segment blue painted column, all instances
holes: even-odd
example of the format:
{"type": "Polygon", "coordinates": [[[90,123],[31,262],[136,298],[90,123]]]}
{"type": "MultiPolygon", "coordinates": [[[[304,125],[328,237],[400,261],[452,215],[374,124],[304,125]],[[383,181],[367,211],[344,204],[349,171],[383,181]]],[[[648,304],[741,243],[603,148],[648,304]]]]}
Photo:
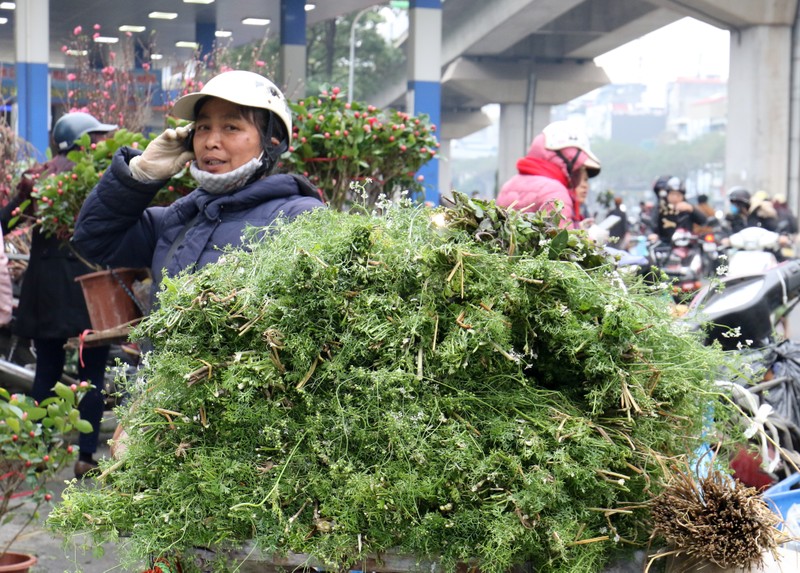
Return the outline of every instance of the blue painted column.
{"type": "Polygon", "coordinates": [[[45,158],[45,153],[49,145],[50,101],[50,90],[48,66],[49,42],[49,0],[27,0],[17,3],[15,15],[16,78],[17,90],[17,134],[35,147],[40,153],[40,160],[45,158]]]}
{"type": "Polygon", "coordinates": [[[286,97],[293,100],[305,98],[306,78],[306,25],[305,0],[281,0],[280,11],[280,50],[279,75],[277,83],[285,93],[286,97]]]}
{"type": "MultiPolygon", "coordinates": [[[[427,114],[440,133],[441,122],[441,57],[442,23],[441,0],[411,0],[409,15],[408,89],[407,98],[408,112],[414,115],[427,114]]],[[[433,158],[419,170],[418,176],[422,176],[425,189],[425,201],[434,205],[440,204],[439,180],[439,159],[433,158]]]]}
{"type": "Polygon", "coordinates": [[[197,22],[195,25],[195,41],[199,44],[201,57],[207,56],[212,53],[213,48],[216,38],[215,34],[216,30],[216,22],[197,22]]]}

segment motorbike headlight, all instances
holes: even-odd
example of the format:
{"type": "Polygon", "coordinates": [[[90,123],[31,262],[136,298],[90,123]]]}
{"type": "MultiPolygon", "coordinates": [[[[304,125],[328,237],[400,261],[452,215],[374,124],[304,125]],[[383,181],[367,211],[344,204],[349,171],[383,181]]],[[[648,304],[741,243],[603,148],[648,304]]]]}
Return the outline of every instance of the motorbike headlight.
{"type": "Polygon", "coordinates": [[[723,315],[733,309],[743,305],[756,297],[761,290],[765,281],[761,279],[742,286],[726,289],[710,302],[700,308],[700,314],[715,316],[723,315]]]}

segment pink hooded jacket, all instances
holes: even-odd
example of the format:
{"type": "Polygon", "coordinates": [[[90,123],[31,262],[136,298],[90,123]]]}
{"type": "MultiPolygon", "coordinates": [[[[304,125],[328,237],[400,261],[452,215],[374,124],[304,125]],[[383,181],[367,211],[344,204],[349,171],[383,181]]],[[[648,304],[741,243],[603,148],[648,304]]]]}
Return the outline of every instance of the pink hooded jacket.
{"type": "MultiPolygon", "coordinates": [[[[559,155],[557,151],[545,149],[545,134],[539,134],[534,139],[525,157],[517,162],[518,174],[509,179],[502,187],[496,201],[497,205],[522,211],[552,210],[556,209],[556,200],[564,204],[561,213],[563,217],[562,226],[571,228],[582,219],[579,211],[580,207],[570,181],[571,174],[567,170],[567,164],[559,155]]],[[[562,155],[570,162],[579,153],[573,169],[574,174],[584,165],[588,156],[575,147],[569,147],[561,150],[562,155]]]]}

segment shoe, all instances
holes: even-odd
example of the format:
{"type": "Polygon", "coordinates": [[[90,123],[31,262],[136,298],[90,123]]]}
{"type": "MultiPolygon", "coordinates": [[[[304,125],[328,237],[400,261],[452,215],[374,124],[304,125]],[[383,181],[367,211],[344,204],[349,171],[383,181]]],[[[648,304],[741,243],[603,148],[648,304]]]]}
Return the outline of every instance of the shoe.
{"type": "Polygon", "coordinates": [[[88,461],[79,460],[75,463],[74,470],[74,474],[77,479],[89,478],[93,477],[99,473],[98,467],[98,463],[95,461],[88,462],[88,461]]]}

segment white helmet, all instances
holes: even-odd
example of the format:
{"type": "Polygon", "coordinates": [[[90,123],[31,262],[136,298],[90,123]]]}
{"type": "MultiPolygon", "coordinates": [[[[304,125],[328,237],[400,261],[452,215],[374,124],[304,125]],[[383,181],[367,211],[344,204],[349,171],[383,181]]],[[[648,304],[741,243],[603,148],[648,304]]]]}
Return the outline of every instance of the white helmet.
{"type": "MultiPolygon", "coordinates": [[[[588,136],[581,130],[574,125],[567,121],[557,121],[551,123],[544,128],[542,132],[545,139],[545,148],[550,150],[557,151],[569,148],[575,148],[584,153],[586,157],[582,163],[587,169],[589,176],[592,177],[599,174],[601,168],[599,159],[591,152],[588,136]]],[[[573,160],[577,160],[577,155],[573,160]]]]}
{"type": "Polygon", "coordinates": [[[195,106],[200,99],[210,96],[222,99],[243,106],[264,109],[270,111],[282,122],[288,138],[287,145],[291,142],[292,132],[292,125],[291,112],[284,95],[273,82],[256,73],[242,70],[235,70],[221,73],[209,80],[199,92],[189,93],[179,98],[175,103],[172,111],[172,115],[179,118],[190,120],[195,120],[195,106]]]}

